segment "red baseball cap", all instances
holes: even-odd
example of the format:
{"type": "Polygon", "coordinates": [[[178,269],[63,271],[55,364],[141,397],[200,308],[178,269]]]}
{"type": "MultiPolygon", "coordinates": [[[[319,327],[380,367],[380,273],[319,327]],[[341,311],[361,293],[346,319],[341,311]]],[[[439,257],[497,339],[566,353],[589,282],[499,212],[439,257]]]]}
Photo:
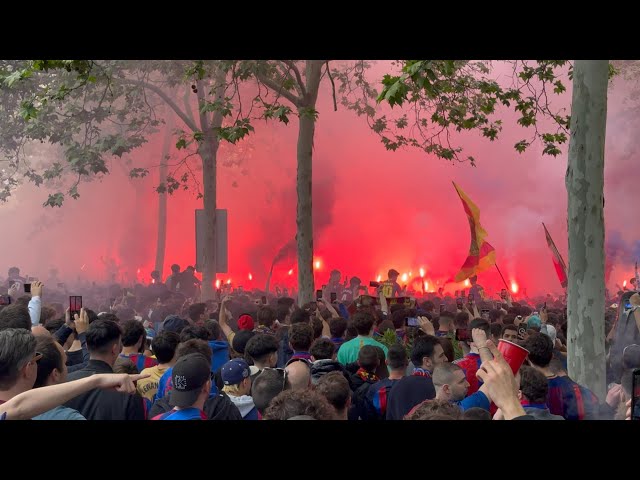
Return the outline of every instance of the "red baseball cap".
{"type": "Polygon", "coordinates": [[[254,328],[254,322],[253,318],[249,315],[245,314],[240,316],[237,323],[240,330],[245,330],[252,331],[254,328]]]}

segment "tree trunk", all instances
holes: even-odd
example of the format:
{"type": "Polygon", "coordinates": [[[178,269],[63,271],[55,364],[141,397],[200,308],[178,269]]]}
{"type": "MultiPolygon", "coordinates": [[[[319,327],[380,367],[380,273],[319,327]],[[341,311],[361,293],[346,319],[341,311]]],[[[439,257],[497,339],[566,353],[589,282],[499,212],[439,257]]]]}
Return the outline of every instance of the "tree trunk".
{"type": "MultiPolygon", "coordinates": [[[[166,239],[167,207],[167,192],[158,193],[158,228],[156,253],[155,268],[160,274],[160,278],[163,279],[163,268],[165,259],[166,239]]],[[[159,184],[166,183],[168,169],[167,162],[167,158],[169,154],[172,136],[172,131],[174,124],[174,119],[173,114],[169,114],[167,119],[165,135],[162,148],[161,157],[161,161],[159,169],[159,184]]]]}
{"type": "MultiPolygon", "coordinates": [[[[205,216],[204,252],[202,270],[202,301],[214,299],[214,284],[216,276],[216,219],[217,197],[217,156],[219,143],[215,129],[222,125],[222,115],[218,112],[214,112],[210,121],[206,113],[199,112],[200,122],[204,137],[199,149],[203,167],[203,200],[205,216]]],[[[224,97],[225,76],[224,72],[218,71],[214,79],[215,85],[215,98],[220,99],[224,97]]],[[[201,81],[197,82],[199,104],[205,101],[205,89],[209,87],[201,81]]]]}
{"type": "Polygon", "coordinates": [[[299,131],[297,147],[297,236],[296,234],[298,261],[298,302],[302,305],[313,300],[314,290],[313,263],[312,193],[312,156],[315,125],[315,119],[310,110],[315,110],[319,87],[322,67],[325,62],[317,60],[306,60],[306,95],[303,99],[298,109],[299,115],[299,131]]]}
{"type": "Polygon", "coordinates": [[[569,244],[568,303],[568,373],[573,380],[589,388],[604,402],[606,394],[606,386],[604,304],[605,287],[604,278],[604,155],[607,105],[608,61],[584,61],[576,60],[573,71],[573,92],[571,116],[571,134],[566,181],[568,197],[568,238],[569,244]]]}

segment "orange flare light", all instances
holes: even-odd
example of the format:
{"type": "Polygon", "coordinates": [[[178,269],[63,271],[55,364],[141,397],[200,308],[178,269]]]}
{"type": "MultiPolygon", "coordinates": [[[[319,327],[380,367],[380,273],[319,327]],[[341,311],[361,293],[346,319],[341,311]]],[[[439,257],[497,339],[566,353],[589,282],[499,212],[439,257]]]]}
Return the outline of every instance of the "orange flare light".
{"type": "Polygon", "coordinates": [[[518,292],[518,285],[514,282],[512,281],[511,285],[511,289],[514,294],[518,292]]]}
{"type": "Polygon", "coordinates": [[[288,275],[292,275],[293,273],[293,269],[290,269],[288,273],[288,275]]]}
{"type": "Polygon", "coordinates": [[[227,282],[228,285],[232,284],[231,283],[231,279],[228,279],[227,282]]]}
{"type": "Polygon", "coordinates": [[[623,283],[623,288],[626,287],[627,283],[627,282],[625,279],[623,283]]]}
{"type": "Polygon", "coordinates": [[[405,272],[402,276],[402,281],[405,282],[406,282],[408,277],[406,273],[405,272]]]}
{"type": "Polygon", "coordinates": [[[315,267],[316,269],[320,269],[321,264],[319,260],[315,262],[315,267]]]}
{"type": "Polygon", "coordinates": [[[466,279],[464,282],[464,286],[467,287],[471,286],[470,285],[470,283],[469,279],[466,279]]]}
{"type": "Polygon", "coordinates": [[[425,273],[425,270],[422,268],[420,268],[420,276],[423,277],[424,277],[425,273]]]}
{"type": "Polygon", "coordinates": [[[382,278],[381,274],[380,276],[379,274],[377,277],[377,282],[380,282],[382,278]]]}
{"type": "Polygon", "coordinates": [[[251,273],[250,272],[248,276],[249,280],[253,280],[251,279],[253,278],[251,273]]]}
{"type": "Polygon", "coordinates": [[[219,289],[221,284],[221,280],[219,279],[217,280],[216,280],[215,284],[217,289],[219,289]]]}

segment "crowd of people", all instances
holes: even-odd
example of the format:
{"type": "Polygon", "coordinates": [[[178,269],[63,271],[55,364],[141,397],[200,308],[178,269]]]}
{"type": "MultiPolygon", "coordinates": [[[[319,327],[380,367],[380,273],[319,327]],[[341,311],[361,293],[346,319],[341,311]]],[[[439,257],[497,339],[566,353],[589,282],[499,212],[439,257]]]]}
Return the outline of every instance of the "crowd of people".
{"type": "Polygon", "coordinates": [[[83,292],[82,307],[73,312],[61,282],[53,286],[22,277],[15,266],[8,272],[6,301],[0,308],[0,419],[91,420],[476,420],[566,420],[623,419],[631,417],[632,372],[640,363],[635,311],[640,305],[640,294],[631,294],[623,317],[636,331],[617,326],[617,309],[607,309],[607,333],[612,342],[625,343],[624,354],[610,374],[607,398],[601,399],[567,375],[566,308],[561,299],[550,296],[515,301],[508,293],[491,300],[473,277],[468,297],[432,293],[418,302],[397,283],[398,271],[390,270],[387,281],[373,285],[377,294],[369,296],[357,276],[342,284],[340,272],[334,271],[315,301],[299,306],[293,297],[257,291],[220,292],[217,299],[199,303],[200,283],[191,266],[183,271],[176,264],[164,282],[159,272],[152,272],[150,283],[129,288],[92,286],[83,292]],[[502,340],[517,344],[529,351],[523,365],[515,371],[497,347],[502,340]]]}

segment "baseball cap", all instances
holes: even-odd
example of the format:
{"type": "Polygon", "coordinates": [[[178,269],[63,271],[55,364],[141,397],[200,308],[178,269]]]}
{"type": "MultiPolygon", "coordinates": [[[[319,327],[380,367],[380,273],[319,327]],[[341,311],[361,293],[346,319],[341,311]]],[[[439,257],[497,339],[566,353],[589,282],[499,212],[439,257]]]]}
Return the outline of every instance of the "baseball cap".
{"type": "Polygon", "coordinates": [[[221,375],[224,385],[236,385],[241,383],[246,378],[259,372],[259,368],[252,366],[250,367],[247,362],[241,359],[233,359],[223,365],[221,369],[221,375]]]}
{"type": "Polygon", "coordinates": [[[183,408],[192,406],[195,402],[200,394],[201,388],[210,378],[210,360],[200,353],[192,353],[179,358],[172,370],[172,380],[173,388],[170,393],[169,400],[170,405],[183,408]]]}
{"type": "Polygon", "coordinates": [[[240,316],[237,323],[240,330],[247,330],[252,331],[254,328],[254,322],[253,318],[249,315],[245,314],[240,316]]]}
{"type": "Polygon", "coordinates": [[[188,322],[187,322],[176,315],[170,315],[165,318],[163,325],[163,330],[167,331],[171,331],[176,333],[180,333],[182,329],[188,325],[188,322]]]}

